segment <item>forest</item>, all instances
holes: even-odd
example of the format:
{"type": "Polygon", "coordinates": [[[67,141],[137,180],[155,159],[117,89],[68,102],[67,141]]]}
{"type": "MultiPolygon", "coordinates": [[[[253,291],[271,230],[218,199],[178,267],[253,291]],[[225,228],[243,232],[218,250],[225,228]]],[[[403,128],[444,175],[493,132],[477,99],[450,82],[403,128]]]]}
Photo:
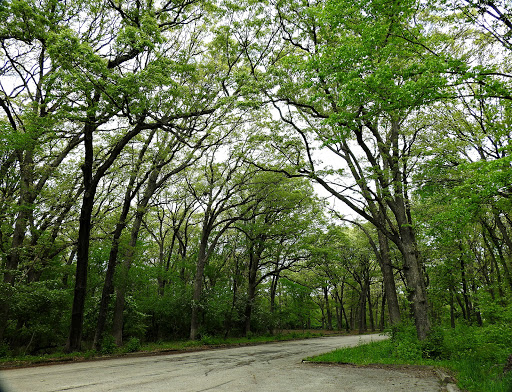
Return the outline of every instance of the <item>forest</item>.
{"type": "Polygon", "coordinates": [[[411,323],[420,342],[439,326],[492,327],[503,336],[512,336],[512,150],[512,7],[509,1],[329,0],[5,0],[0,2],[0,289],[0,356],[99,349],[112,339],[118,347],[133,339],[144,342],[277,333],[284,330],[311,329],[368,332],[411,323]]]}

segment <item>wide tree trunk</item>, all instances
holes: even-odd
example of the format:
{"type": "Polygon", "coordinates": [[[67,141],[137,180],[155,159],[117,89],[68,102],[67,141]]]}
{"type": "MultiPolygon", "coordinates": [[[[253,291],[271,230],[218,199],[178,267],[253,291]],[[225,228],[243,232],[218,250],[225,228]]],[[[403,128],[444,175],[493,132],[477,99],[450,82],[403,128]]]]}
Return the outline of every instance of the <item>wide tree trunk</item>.
{"type": "Polygon", "coordinates": [[[244,315],[244,337],[249,335],[251,328],[251,317],[256,295],[256,290],[258,283],[257,278],[257,274],[260,267],[261,256],[263,252],[265,240],[263,237],[259,237],[255,240],[251,240],[251,244],[249,248],[249,264],[248,279],[247,300],[244,315]]]}
{"type": "Polygon", "coordinates": [[[95,126],[91,123],[84,126],[84,139],[85,155],[84,162],[82,166],[84,190],[79,220],[79,228],[77,246],[77,259],[75,277],[75,282],[70,331],[66,347],[67,352],[79,351],[81,347],[84,311],[86,295],[88,263],[92,213],[94,205],[94,200],[97,188],[97,181],[93,181],[93,133],[95,126]]]}
{"type": "Polygon", "coordinates": [[[420,340],[425,340],[430,330],[430,323],[428,315],[428,305],[426,287],[421,263],[419,259],[414,231],[408,224],[398,222],[400,228],[401,242],[401,251],[404,261],[404,273],[407,283],[408,299],[411,305],[415,321],[417,335],[420,340]]]}
{"type": "Polygon", "coordinates": [[[9,317],[10,307],[10,299],[13,287],[15,283],[15,274],[18,268],[21,257],[21,249],[24,243],[29,220],[32,215],[32,210],[30,206],[35,200],[32,189],[33,183],[33,152],[30,150],[24,153],[20,151],[17,153],[20,166],[20,187],[19,212],[16,218],[14,230],[12,236],[12,240],[9,251],[7,254],[5,268],[3,275],[3,281],[6,287],[2,294],[0,301],[0,343],[2,340],[9,317]]]}
{"type": "Polygon", "coordinates": [[[207,246],[208,234],[206,229],[203,229],[202,237],[198,253],[196,267],[193,289],[193,294],[191,310],[190,340],[196,340],[200,325],[199,321],[200,305],[204,275],[204,271],[207,259],[206,255],[207,251],[207,246]]]}
{"type": "Polygon", "coordinates": [[[380,257],[378,257],[379,264],[383,279],[384,291],[388,308],[389,316],[391,325],[396,325],[401,322],[401,318],[399,304],[391,260],[389,248],[388,238],[383,234],[381,230],[377,230],[378,236],[380,257]]]}

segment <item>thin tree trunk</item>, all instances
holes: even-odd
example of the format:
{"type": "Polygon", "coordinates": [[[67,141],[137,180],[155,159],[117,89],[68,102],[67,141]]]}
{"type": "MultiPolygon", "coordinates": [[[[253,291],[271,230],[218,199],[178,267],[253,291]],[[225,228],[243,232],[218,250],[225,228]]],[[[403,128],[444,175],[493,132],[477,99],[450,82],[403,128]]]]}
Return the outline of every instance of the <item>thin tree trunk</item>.
{"type": "Polygon", "coordinates": [[[324,287],[323,288],[324,298],[326,311],[326,315],[327,327],[328,331],[333,329],[332,322],[332,313],[330,308],[329,299],[329,294],[328,287],[326,286],[324,287]]]}
{"type": "Polygon", "coordinates": [[[367,282],[367,291],[366,289],[368,304],[368,312],[370,320],[370,328],[373,333],[375,330],[375,324],[373,314],[373,307],[372,303],[371,298],[370,282],[367,282]]]}
{"type": "Polygon", "coordinates": [[[491,276],[493,279],[495,275],[498,289],[498,293],[501,299],[505,298],[504,297],[501,272],[499,266],[498,262],[495,256],[494,251],[489,242],[486,234],[484,230],[482,230],[483,237],[485,246],[489,254],[491,261],[491,276]]]}
{"type": "Polygon", "coordinates": [[[450,322],[451,328],[455,328],[455,318],[454,299],[454,295],[453,290],[450,286],[450,322]]]}
{"type": "Polygon", "coordinates": [[[471,323],[472,308],[469,297],[466,277],[465,268],[464,258],[462,254],[461,255],[460,259],[461,275],[461,280],[463,292],[462,291],[464,301],[465,311],[467,317],[467,321],[471,323]]]}
{"type": "MultiPolygon", "coordinates": [[[[386,296],[384,292],[382,296],[381,308],[380,323],[379,328],[382,332],[384,330],[385,322],[385,312],[386,300],[386,296]]],[[[385,290],[383,287],[383,291],[385,290]]]]}
{"type": "MultiPolygon", "coordinates": [[[[482,222],[483,226],[487,229],[490,238],[494,246],[498,253],[498,258],[503,269],[504,275],[509,287],[512,288],[512,275],[508,267],[508,263],[507,263],[503,254],[502,244],[500,244],[496,235],[490,226],[486,222],[482,222]]],[[[488,248],[492,251],[491,247],[489,245],[488,248]]]]}
{"type": "Polygon", "coordinates": [[[366,281],[362,283],[361,287],[358,310],[358,329],[360,334],[364,333],[367,329],[366,320],[366,292],[367,288],[366,285],[366,281]]]}
{"type": "Polygon", "coordinates": [[[123,339],[124,313],[125,297],[128,287],[128,275],[135,256],[137,242],[143,218],[146,213],[149,202],[157,188],[157,180],[162,166],[158,166],[153,169],[149,177],[147,185],[142,198],[138,204],[134,219],[130,237],[130,242],[121,267],[120,276],[120,283],[116,289],[116,300],[113,319],[113,335],[118,346],[122,345],[123,339]]]}
{"type": "Polygon", "coordinates": [[[128,211],[127,210],[125,215],[124,210],[115,229],[112,241],[104,284],[102,292],[102,296],[100,302],[97,324],[93,343],[93,347],[95,350],[99,350],[103,335],[107,317],[110,300],[111,297],[114,292],[114,288],[113,279],[119,251],[119,242],[122,232],[126,225],[126,219],[128,211]]]}

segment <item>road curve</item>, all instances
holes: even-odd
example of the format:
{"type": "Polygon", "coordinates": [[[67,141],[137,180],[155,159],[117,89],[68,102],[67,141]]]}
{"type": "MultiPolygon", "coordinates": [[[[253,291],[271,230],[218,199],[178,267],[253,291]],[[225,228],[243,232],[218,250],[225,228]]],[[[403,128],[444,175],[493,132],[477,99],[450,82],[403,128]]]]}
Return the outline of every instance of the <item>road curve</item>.
{"type": "Polygon", "coordinates": [[[220,392],[309,392],[313,391],[332,392],[391,392],[404,391],[425,392],[440,391],[440,383],[436,377],[425,377],[414,373],[383,369],[315,365],[301,362],[304,357],[330,351],[343,346],[353,346],[362,341],[379,340],[385,338],[377,335],[314,338],[305,340],[177,354],[142,357],[128,357],[106,360],[7,370],[0,373],[0,380],[6,392],[54,392],[58,391],[95,392],[113,391],[124,392],[201,392],[205,391],[220,392]]]}

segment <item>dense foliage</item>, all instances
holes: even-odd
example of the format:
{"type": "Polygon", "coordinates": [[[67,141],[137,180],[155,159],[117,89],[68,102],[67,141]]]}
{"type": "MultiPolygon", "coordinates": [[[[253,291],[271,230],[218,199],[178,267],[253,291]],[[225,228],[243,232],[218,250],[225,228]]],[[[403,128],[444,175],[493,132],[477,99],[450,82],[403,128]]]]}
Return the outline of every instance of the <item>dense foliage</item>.
{"type": "MultiPolygon", "coordinates": [[[[108,352],[125,343],[131,352],[142,342],[277,332],[284,329],[378,330],[412,319],[419,342],[418,353],[433,341],[439,324],[455,329],[464,324],[476,335],[495,330],[496,345],[508,340],[512,289],[512,169],[510,140],[512,135],[511,10],[507,2],[437,2],[370,0],[357,3],[342,0],[243,2],[188,0],[159,1],[15,0],[0,2],[0,79],[0,355],[91,349],[108,352]]],[[[432,352],[444,349],[435,343],[432,352]]]]}

